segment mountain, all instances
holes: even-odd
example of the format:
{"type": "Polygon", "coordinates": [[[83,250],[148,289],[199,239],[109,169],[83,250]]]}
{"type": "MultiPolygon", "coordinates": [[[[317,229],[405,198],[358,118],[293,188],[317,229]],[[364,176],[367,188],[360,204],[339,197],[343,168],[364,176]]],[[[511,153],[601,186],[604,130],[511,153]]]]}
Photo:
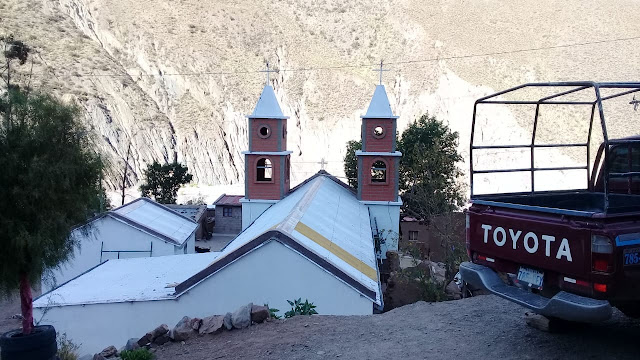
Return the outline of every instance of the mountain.
{"type": "MultiPolygon", "coordinates": [[[[117,189],[129,143],[131,147],[128,187],[138,183],[143,168],[153,160],[168,161],[175,159],[187,165],[199,185],[236,184],[244,181],[243,151],[247,149],[246,114],[250,114],[265,83],[265,63],[278,71],[270,79],[285,114],[289,116],[289,150],[293,150],[292,173],[294,185],[317,171],[323,158],[329,172],[341,176],[346,141],[359,138],[360,121],[379,78],[375,67],[382,59],[389,70],[382,75],[402,132],[409,122],[426,112],[434,114],[460,133],[460,149],[467,159],[473,101],[480,96],[530,81],[600,80],[637,81],[640,77],[640,3],[636,1],[554,1],[384,0],[375,2],[324,0],[222,0],[3,0],[0,5],[0,35],[12,34],[38,50],[33,62],[18,69],[24,82],[31,72],[31,86],[49,91],[78,104],[96,134],[96,146],[111,161],[106,185],[117,189]]],[[[528,137],[525,112],[496,108],[481,116],[483,140],[528,137]]],[[[552,119],[538,132],[541,141],[563,140],[580,122],[571,115],[552,119]]],[[[620,133],[638,133],[638,119],[621,119],[620,133]]],[[[557,153],[572,161],[579,161],[580,154],[557,153]]]]}

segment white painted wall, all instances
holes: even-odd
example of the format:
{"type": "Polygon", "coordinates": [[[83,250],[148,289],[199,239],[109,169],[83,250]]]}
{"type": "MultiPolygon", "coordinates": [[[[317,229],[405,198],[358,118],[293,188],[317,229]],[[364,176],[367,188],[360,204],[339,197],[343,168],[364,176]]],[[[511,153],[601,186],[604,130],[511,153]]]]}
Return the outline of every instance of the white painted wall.
{"type": "MultiPolygon", "coordinates": [[[[184,247],[177,247],[173,244],[162,240],[156,237],[108,216],[105,216],[71,232],[71,236],[78,242],[79,246],[75,248],[73,253],[68,260],[50,274],[44,274],[41,285],[43,293],[53,288],[54,284],[59,285],[77,276],[99,264],[101,260],[101,245],[104,241],[103,250],[149,251],[153,242],[152,256],[161,256],[179,254],[184,254],[184,247]]],[[[146,257],[150,256],[148,252],[142,253],[120,253],[120,258],[146,257]]],[[[195,234],[192,234],[187,244],[187,253],[195,253],[195,234]]],[[[118,258],[118,253],[102,253],[102,262],[110,259],[118,258]]]]}
{"type": "Polygon", "coordinates": [[[386,260],[386,251],[398,251],[399,230],[400,212],[401,203],[396,205],[386,204],[367,204],[372,221],[375,216],[379,232],[383,230],[386,242],[381,247],[381,258],[386,260]]]}
{"type": "Polygon", "coordinates": [[[251,200],[241,199],[240,201],[242,204],[242,230],[246,229],[250,225],[272,205],[278,201],[276,200],[271,201],[269,200],[251,200]]]}
{"type": "MultiPolygon", "coordinates": [[[[267,303],[272,307],[280,309],[280,316],[290,309],[286,299],[302,298],[314,302],[320,315],[370,315],[373,310],[373,303],[346,284],[296,252],[276,241],[271,241],[251,252],[202,282],[175,300],[81,305],[49,308],[41,323],[53,325],[59,333],[64,333],[77,344],[82,344],[78,354],[95,353],[110,345],[120,348],[129,338],[140,337],[160,324],[167,323],[171,329],[183,316],[202,317],[230,312],[250,302],[261,305],[267,303]]],[[[35,308],[35,319],[41,319],[44,308],[35,308]]]]}

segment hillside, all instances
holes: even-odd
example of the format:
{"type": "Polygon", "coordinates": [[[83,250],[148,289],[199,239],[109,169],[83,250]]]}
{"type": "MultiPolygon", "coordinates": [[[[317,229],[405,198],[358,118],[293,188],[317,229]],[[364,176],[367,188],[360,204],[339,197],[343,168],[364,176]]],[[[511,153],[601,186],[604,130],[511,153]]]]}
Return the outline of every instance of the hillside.
{"type": "MultiPolygon", "coordinates": [[[[484,94],[532,81],[597,80],[638,80],[640,51],[640,4],[636,1],[541,1],[522,1],[386,0],[378,2],[317,0],[292,1],[130,0],[3,0],[0,4],[0,34],[12,34],[35,47],[32,86],[47,89],[79,104],[96,133],[96,145],[111,161],[109,184],[113,189],[130,141],[134,169],[128,185],[136,184],[141,169],[153,160],[178,160],[187,164],[199,185],[242,183],[244,174],[242,151],[247,149],[246,114],[251,112],[265,80],[264,69],[266,61],[280,71],[271,78],[284,111],[289,117],[289,149],[294,151],[292,173],[294,184],[316,172],[323,157],[328,163],[327,170],[341,176],[345,141],[359,138],[359,117],[365,110],[378,77],[372,70],[381,58],[389,65],[383,79],[399,121],[400,132],[412,120],[427,111],[447,121],[461,135],[460,148],[466,158],[473,101],[484,94]]],[[[513,138],[525,133],[513,112],[494,113],[497,126],[488,132],[495,138],[513,138]]],[[[540,138],[550,140],[571,132],[576,122],[555,118],[540,134],[540,138]]],[[[620,133],[638,132],[638,121],[627,121],[620,133]]],[[[25,74],[31,69],[24,65],[20,71],[25,74]]]]}

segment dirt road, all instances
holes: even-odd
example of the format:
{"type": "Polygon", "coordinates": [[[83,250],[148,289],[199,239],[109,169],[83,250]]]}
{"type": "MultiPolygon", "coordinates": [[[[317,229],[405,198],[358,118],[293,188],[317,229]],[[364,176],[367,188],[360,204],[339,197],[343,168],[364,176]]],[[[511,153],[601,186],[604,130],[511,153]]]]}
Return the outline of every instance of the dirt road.
{"type": "Polygon", "coordinates": [[[431,304],[422,302],[402,307],[381,315],[357,317],[340,317],[328,316],[298,317],[253,326],[247,329],[193,339],[184,344],[176,343],[163,346],[156,352],[158,360],[260,359],[474,359],[479,358],[514,359],[638,359],[640,355],[640,321],[630,320],[616,310],[613,318],[606,323],[573,329],[561,334],[550,334],[528,327],[524,320],[525,309],[494,296],[480,296],[464,300],[431,304]]]}

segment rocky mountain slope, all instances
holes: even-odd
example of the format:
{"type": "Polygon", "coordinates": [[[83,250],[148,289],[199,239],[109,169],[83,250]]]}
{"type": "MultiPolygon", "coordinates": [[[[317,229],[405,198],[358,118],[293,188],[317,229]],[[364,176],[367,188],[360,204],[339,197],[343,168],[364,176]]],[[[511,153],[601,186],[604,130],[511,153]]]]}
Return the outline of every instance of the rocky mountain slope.
{"type": "MultiPolygon", "coordinates": [[[[460,148],[466,158],[473,101],[480,96],[525,82],[577,80],[639,80],[640,4],[636,1],[523,1],[385,0],[378,2],[326,0],[239,1],[185,0],[0,0],[0,34],[13,34],[37,49],[32,71],[29,63],[20,69],[23,75],[33,71],[32,86],[54,92],[79,104],[96,134],[96,145],[111,161],[108,185],[114,189],[130,143],[132,150],[129,185],[135,185],[145,165],[154,160],[178,160],[188,165],[197,184],[232,184],[244,181],[242,150],[247,150],[246,114],[251,113],[266,79],[263,70],[267,61],[279,72],[270,76],[285,114],[289,115],[289,147],[293,152],[292,176],[295,184],[318,170],[323,157],[330,172],[341,175],[345,141],[359,138],[359,117],[365,110],[378,78],[374,65],[383,59],[390,70],[383,78],[402,131],[410,121],[427,111],[448,122],[461,136],[460,148]]],[[[528,131],[516,112],[507,109],[484,114],[480,122],[490,119],[493,126],[482,132],[483,140],[523,137],[528,131]]],[[[540,132],[540,139],[551,141],[571,132],[577,123],[569,118],[554,118],[540,132]]],[[[620,133],[638,132],[638,121],[624,119],[620,133]]]]}

